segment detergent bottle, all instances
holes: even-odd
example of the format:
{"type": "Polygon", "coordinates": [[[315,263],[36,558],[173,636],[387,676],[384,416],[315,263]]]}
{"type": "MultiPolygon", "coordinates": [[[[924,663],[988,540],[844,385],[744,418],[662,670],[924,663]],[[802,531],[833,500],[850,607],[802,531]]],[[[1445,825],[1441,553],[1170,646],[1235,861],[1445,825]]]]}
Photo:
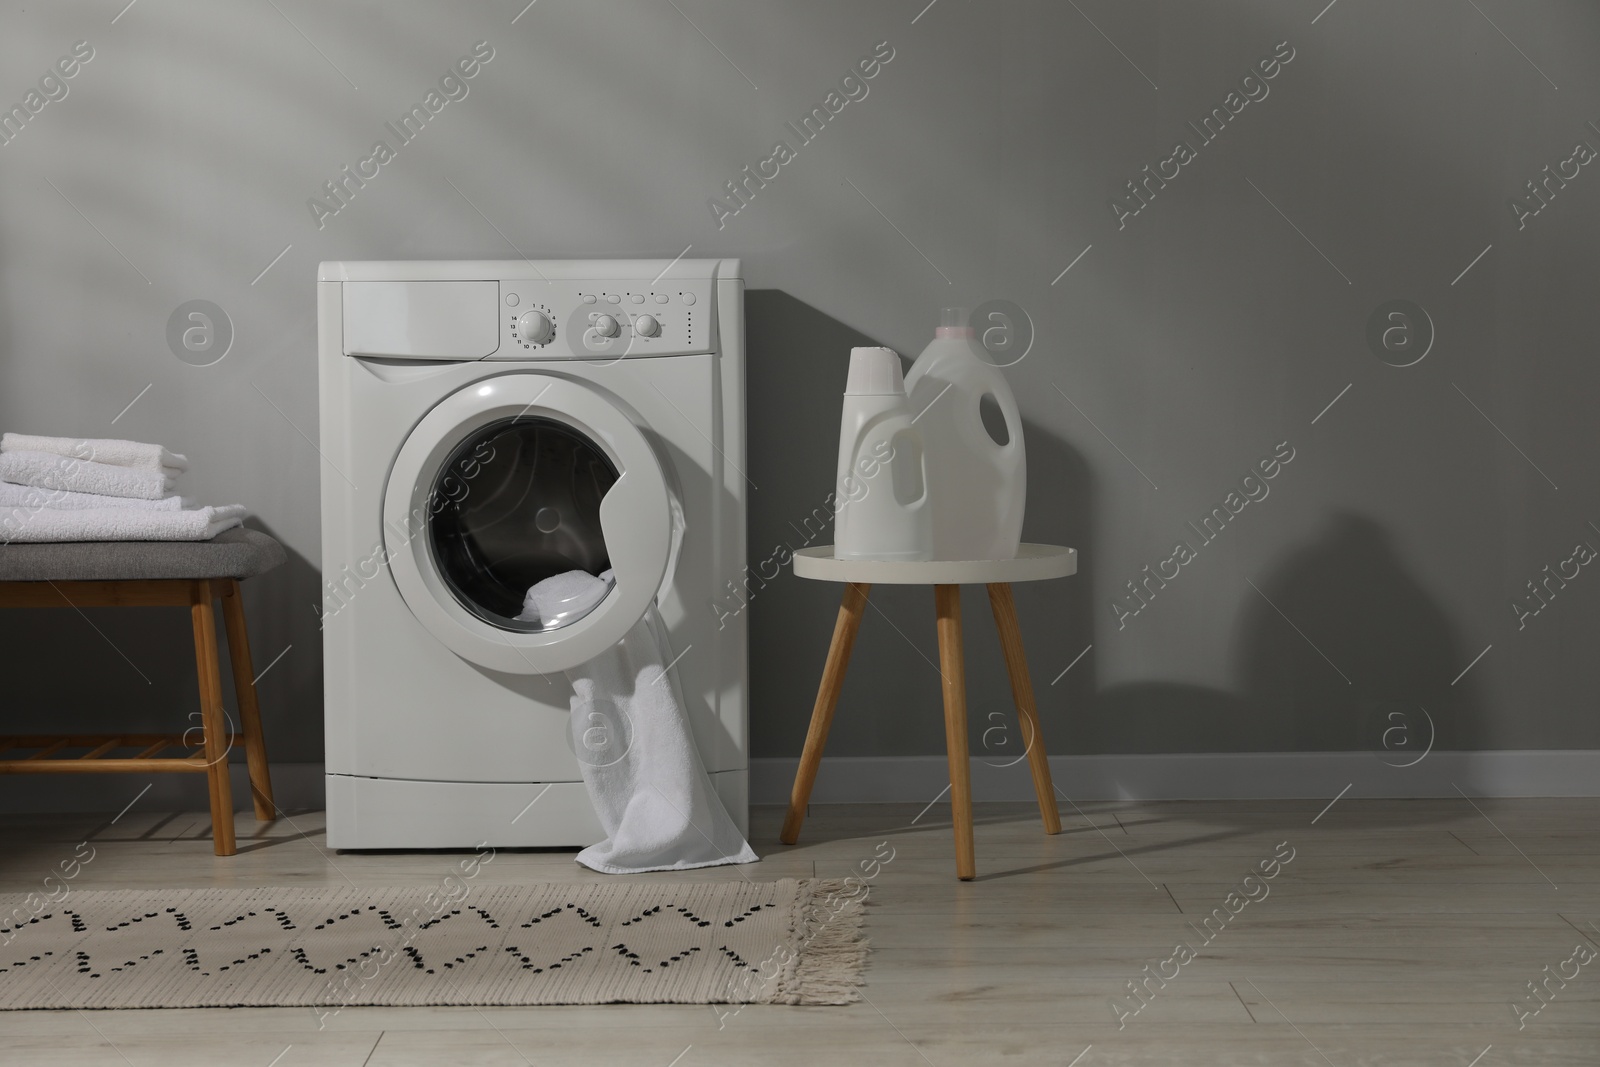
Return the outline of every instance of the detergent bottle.
{"type": "Polygon", "coordinates": [[[835,494],[835,558],[844,559],[923,560],[932,558],[931,516],[926,463],[921,435],[913,421],[904,385],[900,357],[888,347],[853,348],[843,405],[835,494]]]}
{"type": "Polygon", "coordinates": [[[944,308],[934,340],[921,353],[905,379],[914,420],[921,431],[928,459],[935,560],[1014,559],[1020,542],[1026,495],[1026,464],[1021,421],[1013,394],[1001,371],[983,357],[965,308],[944,308]],[[986,428],[980,409],[987,398],[997,407],[995,433],[986,428]]]}

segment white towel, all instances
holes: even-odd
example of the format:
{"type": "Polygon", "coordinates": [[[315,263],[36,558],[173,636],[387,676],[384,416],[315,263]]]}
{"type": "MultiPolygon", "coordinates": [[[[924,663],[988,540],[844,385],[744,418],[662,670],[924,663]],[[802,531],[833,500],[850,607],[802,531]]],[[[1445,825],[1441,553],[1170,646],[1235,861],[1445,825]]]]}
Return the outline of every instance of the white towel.
{"type": "MultiPolygon", "coordinates": [[[[603,873],[622,874],[755,862],[758,858],[741,835],[714,790],[699,755],[673,680],[663,665],[668,647],[664,628],[654,605],[616,646],[566,674],[572,686],[571,730],[585,784],[607,839],[578,853],[577,862],[603,873]]],[[[608,581],[577,570],[552,577],[530,589],[526,603],[540,619],[571,611],[585,585],[596,603],[608,589],[608,581]]]]}
{"type": "Polygon", "coordinates": [[[170,469],[169,473],[180,473],[188,469],[190,463],[184,455],[169,452],[160,445],[113,439],[78,439],[6,433],[0,439],[0,452],[41,452],[111,465],[150,470],[170,469]]]}
{"type": "Polygon", "coordinates": [[[0,452],[0,480],[41,488],[155,500],[167,495],[173,488],[172,477],[160,470],[143,470],[71,458],[55,454],[26,451],[0,452]]]}
{"type": "Polygon", "coordinates": [[[19,543],[105,541],[189,541],[208,540],[224,530],[241,524],[249,512],[242,504],[170,511],[122,507],[92,509],[0,508],[0,542],[19,543]]]}
{"type": "Polygon", "coordinates": [[[546,630],[582,618],[604,599],[612,585],[613,571],[607,570],[597,579],[586,571],[574,570],[553,576],[542,581],[529,590],[525,597],[523,611],[515,620],[544,624],[546,630]]]}
{"type": "Polygon", "coordinates": [[[0,508],[34,508],[75,509],[121,507],[166,511],[193,509],[199,506],[195,499],[172,494],[155,499],[144,499],[40,488],[0,481],[0,508]]]}

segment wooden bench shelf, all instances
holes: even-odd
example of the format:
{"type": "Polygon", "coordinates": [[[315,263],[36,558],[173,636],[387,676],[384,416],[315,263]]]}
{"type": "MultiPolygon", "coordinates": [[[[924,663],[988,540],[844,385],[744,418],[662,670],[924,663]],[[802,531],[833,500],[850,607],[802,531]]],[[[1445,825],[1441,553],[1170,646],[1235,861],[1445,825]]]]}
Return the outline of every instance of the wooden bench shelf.
{"type": "MultiPolygon", "coordinates": [[[[207,772],[209,765],[204,754],[204,740],[191,740],[198,732],[186,734],[97,734],[0,736],[0,774],[61,773],[207,772]],[[174,748],[191,750],[191,754],[183,756],[158,756],[162,752],[174,748]],[[130,755],[111,755],[121,749],[139,749],[130,755]],[[87,749],[82,753],[64,754],[73,749],[87,749]],[[27,756],[13,754],[37,749],[27,756]]],[[[225,751],[244,741],[244,735],[230,732],[227,736],[225,751]]]]}

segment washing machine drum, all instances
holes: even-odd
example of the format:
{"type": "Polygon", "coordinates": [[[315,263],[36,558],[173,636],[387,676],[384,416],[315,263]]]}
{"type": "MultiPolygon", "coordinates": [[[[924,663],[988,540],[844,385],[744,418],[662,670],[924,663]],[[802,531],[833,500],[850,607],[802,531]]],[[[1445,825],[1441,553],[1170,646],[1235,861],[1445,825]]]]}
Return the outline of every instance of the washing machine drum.
{"type": "Polygon", "coordinates": [[[461,657],[486,668],[520,675],[574,668],[619,641],[647,611],[666,575],[674,530],[671,501],[659,459],[633,419],[603,394],[578,382],[536,374],[508,374],[474,383],[444,399],[417,424],[397,454],[385,492],[385,549],[391,572],[408,607],[429,632],[461,657]],[[544,582],[537,608],[526,594],[544,582]]]}

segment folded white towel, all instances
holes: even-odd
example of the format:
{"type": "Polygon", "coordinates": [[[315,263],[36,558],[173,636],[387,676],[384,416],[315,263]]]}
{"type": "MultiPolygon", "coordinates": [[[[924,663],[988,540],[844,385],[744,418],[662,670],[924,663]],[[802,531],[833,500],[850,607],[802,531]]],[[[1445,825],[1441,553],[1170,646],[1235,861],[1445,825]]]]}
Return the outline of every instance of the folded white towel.
{"type": "Polygon", "coordinates": [[[40,488],[156,500],[170,493],[173,487],[171,477],[161,469],[143,470],[71,458],[56,454],[26,451],[0,452],[0,480],[40,488]]]}
{"type": "Polygon", "coordinates": [[[7,433],[0,437],[0,452],[41,452],[111,465],[150,470],[170,469],[170,473],[180,473],[188,469],[190,463],[185,456],[168,451],[160,445],[113,439],[79,439],[7,433]]]}
{"type": "Polygon", "coordinates": [[[241,524],[249,512],[242,504],[170,511],[122,507],[91,509],[64,509],[0,508],[0,542],[147,541],[189,541],[208,540],[224,530],[241,524]]]}
{"type": "Polygon", "coordinates": [[[196,508],[201,505],[192,498],[171,494],[155,499],[141,499],[36,487],[0,481],[0,508],[31,508],[76,509],[122,507],[167,511],[196,508]]]}
{"type": "MultiPolygon", "coordinates": [[[[755,862],[757,858],[719,799],[703,766],[674,679],[663,665],[668,650],[665,628],[654,605],[616,646],[566,674],[573,688],[570,707],[572,735],[586,789],[608,839],[579,852],[576,862],[604,873],[620,874],[755,862]]],[[[576,570],[539,582],[528,593],[524,615],[549,621],[598,602],[609,589],[608,574],[600,578],[576,570]]]]}

